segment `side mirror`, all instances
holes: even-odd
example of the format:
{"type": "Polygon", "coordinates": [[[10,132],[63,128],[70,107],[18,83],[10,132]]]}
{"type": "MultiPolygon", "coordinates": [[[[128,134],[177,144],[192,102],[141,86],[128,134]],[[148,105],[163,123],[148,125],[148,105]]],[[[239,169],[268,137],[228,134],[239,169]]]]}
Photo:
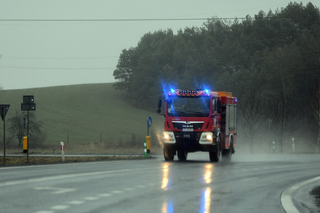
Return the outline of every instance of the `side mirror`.
{"type": "Polygon", "coordinates": [[[163,99],[159,98],[158,103],[157,113],[160,114],[161,112],[162,100],[163,99]]]}
{"type": "Polygon", "coordinates": [[[218,99],[217,104],[217,113],[221,113],[221,101],[222,100],[218,99]]]}

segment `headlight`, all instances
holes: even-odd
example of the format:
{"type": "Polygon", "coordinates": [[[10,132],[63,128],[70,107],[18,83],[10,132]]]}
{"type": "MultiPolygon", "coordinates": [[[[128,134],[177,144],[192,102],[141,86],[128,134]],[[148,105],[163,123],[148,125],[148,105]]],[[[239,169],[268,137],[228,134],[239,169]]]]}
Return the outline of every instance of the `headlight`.
{"type": "Polygon", "coordinates": [[[206,138],[208,141],[212,141],[213,137],[211,134],[207,134],[209,135],[206,135],[206,138]]]}
{"type": "Polygon", "coordinates": [[[203,132],[201,135],[199,142],[201,144],[213,144],[214,140],[213,137],[213,133],[211,132],[203,132]]]}
{"type": "Polygon", "coordinates": [[[164,132],[163,135],[163,142],[166,143],[175,143],[176,141],[174,135],[174,133],[172,132],[164,132]]]}

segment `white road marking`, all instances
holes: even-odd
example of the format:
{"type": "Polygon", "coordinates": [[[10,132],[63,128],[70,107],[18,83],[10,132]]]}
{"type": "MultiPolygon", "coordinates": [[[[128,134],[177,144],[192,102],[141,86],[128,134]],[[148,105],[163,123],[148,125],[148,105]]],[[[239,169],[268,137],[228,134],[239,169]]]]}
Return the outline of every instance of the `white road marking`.
{"type": "Polygon", "coordinates": [[[56,210],[64,210],[70,207],[67,205],[55,205],[57,206],[52,206],[51,209],[56,210]]]}
{"type": "Polygon", "coordinates": [[[125,191],[130,191],[134,190],[134,188],[124,188],[125,191]]]}
{"type": "Polygon", "coordinates": [[[150,184],[146,184],[149,186],[157,185],[154,183],[148,183],[150,184]]]}
{"type": "Polygon", "coordinates": [[[84,198],[85,200],[92,201],[99,199],[99,197],[88,197],[84,198]]]}
{"type": "Polygon", "coordinates": [[[110,192],[113,193],[118,194],[123,193],[123,191],[117,190],[110,192]]]}
{"type": "Polygon", "coordinates": [[[54,213],[54,211],[37,211],[39,212],[34,212],[37,213],[54,213]]]}
{"type": "Polygon", "coordinates": [[[252,177],[254,178],[247,178],[241,181],[245,182],[252,181],[258,179],[257,177],[252,177]]]}
{"type": "Polygon", "coordinates": [[[136,188],[145,188],[147,186],[145,185],[140,185],[136,186],[136,188]]]}
{"type": "Polygon", "coordinates": [[[68,202],[68,204],[77,205],[83,204],[84,202],[85,201],[81,201],[76,200],[68,202]]]}
{"type": "Polygon", "coordinates": [[[105,193],[103,194],[99,194],[99,196],[103,197],[107,197],[111,196],[111,194],[105,193]]]}
{"type": "Polygon", "coordinates": [[[61,194],[73,191],[75,191],[78,189],[68,188],[64,188],[48,187],[36,187],[33,189],[38,190],[49,190],[54,192],[51,192],[51,194],[61,194]]]}
{"type": "Polygon", "coordinates": [[[150,168],[143,168],[129,169],[125,169],[110,171],[89,172],[87,173],[73,174],[65,175],[51,176],[38,178],[26,179],[21,180],[4,182],[0,183],[0,187],[16,185],[22,184],[26,184],[42,182],[57,180],[64,179],[69,179],[83,177],[88,176],[105,175],[105,177],[108,175],[112,176],[113,174],[117,173],[133,171],[137,171],[155,169],[160,169],[163,167],[154,167],[150,168]]]}
{"type": "Polygon", "coordinates": [[[297,184],[296,184],[289,188],[283,191],[281,195],[281,203],[285,211],[285,212],[290,213],[299,213],[298,209],[295,206],[293,202],[292,197],[293,193],[299,188],[305,185],[310,184],[312,183],[320,180],[320,176],[297,184]]]}

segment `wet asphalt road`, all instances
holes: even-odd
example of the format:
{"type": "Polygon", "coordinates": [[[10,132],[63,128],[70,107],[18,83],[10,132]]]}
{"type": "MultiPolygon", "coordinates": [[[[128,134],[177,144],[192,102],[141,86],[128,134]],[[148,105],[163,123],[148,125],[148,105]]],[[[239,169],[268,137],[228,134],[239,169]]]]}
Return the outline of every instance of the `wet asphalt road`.
{"type": "MultiPolygon", "coordinates": [[[[152,159],[144,160],[130,160],[64,164],[15,167],[0,167],[0,212],[60,213],[67,212],[156,212],[164,213],[181,212],[221,212],[225,213],[232,212],[244,213],[251,212],[284,212],[280,200],[281,193],[287,188],[297,183],[320,175],[320,155],[234,155],[231,162],[210,163],[208,153],[190,153],[187,162],[165,162],[161,156],[156,156],[152,159]]],[[[299,200],[295,200],[301,213],[309,211],[299,204],[299,200]]]]}

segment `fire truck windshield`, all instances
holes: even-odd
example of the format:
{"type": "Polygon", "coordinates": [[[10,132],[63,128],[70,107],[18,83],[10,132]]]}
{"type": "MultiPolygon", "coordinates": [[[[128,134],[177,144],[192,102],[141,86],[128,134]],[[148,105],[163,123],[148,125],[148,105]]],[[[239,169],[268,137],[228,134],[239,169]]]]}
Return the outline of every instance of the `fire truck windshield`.
{"type": "Polygon", "coordinates": [[[210,98],[209,96],[189,97],[172,96],[168,102],[167,100],[167,114],[168,116],[177,117],[208,117],[210,112],[210,98]]]}

